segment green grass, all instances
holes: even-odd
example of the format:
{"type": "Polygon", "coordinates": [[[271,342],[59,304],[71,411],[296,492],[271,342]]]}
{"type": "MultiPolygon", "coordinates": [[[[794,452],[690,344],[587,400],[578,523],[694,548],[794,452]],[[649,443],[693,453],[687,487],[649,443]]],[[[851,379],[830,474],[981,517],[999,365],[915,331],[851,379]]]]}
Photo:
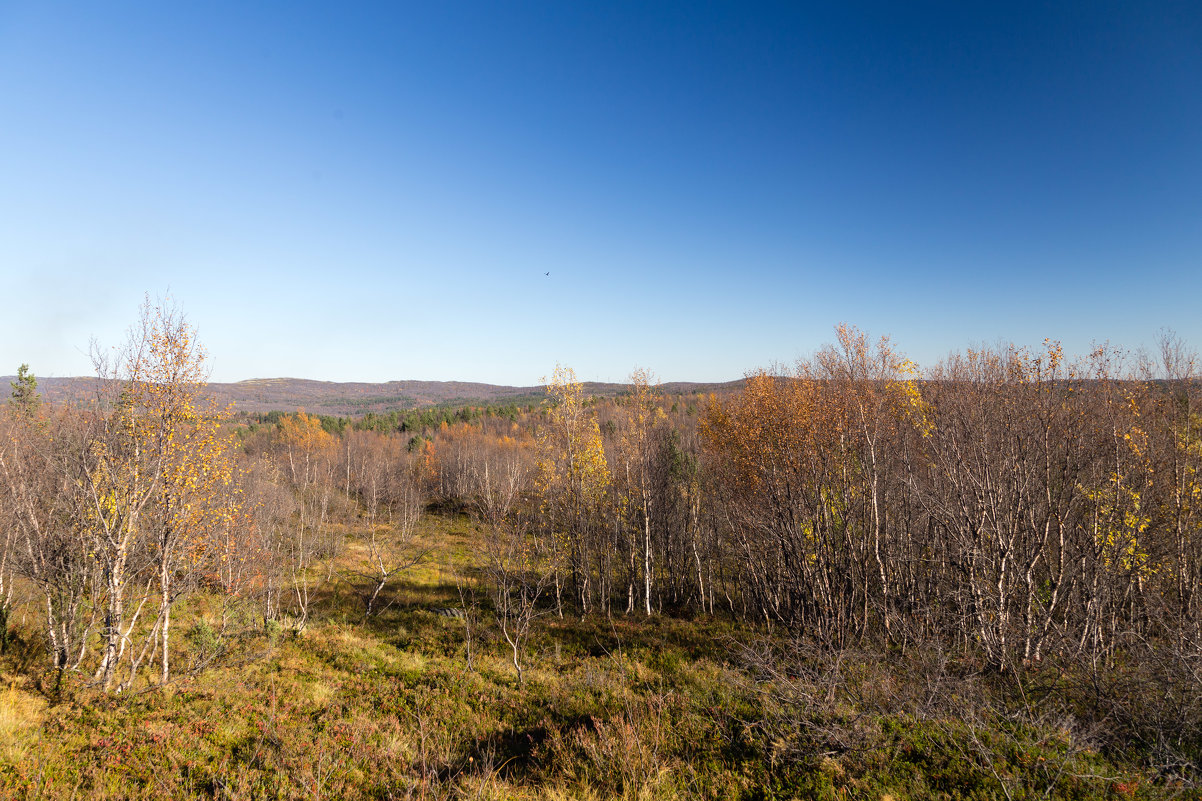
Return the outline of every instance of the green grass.
{"type": "MultiPolygon", "coordinates": [[[[1051,725],[1040,727],[996,717],[974,725],[952,706],[943,715],[877,702],[867,689],[905,680],[907,669],[866,663],[848,673],[843,694],[832,700],[798,702],[822,694],[799,678],[794,688],[756,676],[741,667],[730,644],[760,635],[728,621],[630,617],[575,619],[541,618],[531,643],[526,685],[519,687],[502,643],[485,615],[474,671],[466,669],[462,621],[431,614],[430,607],[459,605],[453,570],[469,565],[477,530],[465,517],[422,521],[430,558],[389,589],[391,606],[368,622],[347,590],[331,584],[311,625],[300,635],[258,633],[242,638],[216,667],[163,687],[106,697],[69,675],[58,697],[45,690],[52,682],[9,657],[0,690],[0,796],[19,798],[205,798],[848,799],[1140,798],[1185,797],[1129,765],[1120,765],[1051,725]]],[[[179,614],[181,632],[204,615],[212,600],[198,595],[179,614]]],[[[182,636],[177,664],[187,664],[189,640],[182,636]]]]}

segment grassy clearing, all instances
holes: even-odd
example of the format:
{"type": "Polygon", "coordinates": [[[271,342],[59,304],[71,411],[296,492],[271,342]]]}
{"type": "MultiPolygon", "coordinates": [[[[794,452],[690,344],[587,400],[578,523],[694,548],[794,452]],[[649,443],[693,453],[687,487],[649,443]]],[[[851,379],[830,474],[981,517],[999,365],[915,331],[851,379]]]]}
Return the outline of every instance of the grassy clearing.
{"type": "Polygon", "coordinates": [[[20,688],[18,680],[14,677],[4,676],[6,689],[0,691],[0,764],[11,764],[24,760],[32,744],[36,741],[47,703],[41,696],[20,688]]]}
{"type": "MultiPolygon", "coordinates": [[[[171,798],[790,799],[1181,798],[1185,795],[1103,755],[1053,722],[1039,727],[963,707],[973,702],[970,684],[950,691],[941,711],[907,701],[906,683],[923,681],[921,664],[850,663],[836,687],[818,667],[805,675],[765,677],[743,663],[735,646],[759,636],[730,622],[665,618],[565,619],[544,615],[531,642],[526,686],[520,689],[499,637],[484,620],[474,670],[467,670],[462,621],[430,611],[460,603],[453,570],[470,571],[476,528],[464,518],[429,517],[422,524],[430,557],[391,588],[386,611],[366,622],[352,594],[330,585],[315,621],[300,636],[270,632],[240,640],[213,668],[170,684],[113,697],[97,693],[69,675],[57,696],[48,677],[17,671],[12,656],[0,695],[0,794],[18,798],[171,798]]],[[[212,598],[196,597],[181,616],[181,630],[213,609],[212,598]]]]}

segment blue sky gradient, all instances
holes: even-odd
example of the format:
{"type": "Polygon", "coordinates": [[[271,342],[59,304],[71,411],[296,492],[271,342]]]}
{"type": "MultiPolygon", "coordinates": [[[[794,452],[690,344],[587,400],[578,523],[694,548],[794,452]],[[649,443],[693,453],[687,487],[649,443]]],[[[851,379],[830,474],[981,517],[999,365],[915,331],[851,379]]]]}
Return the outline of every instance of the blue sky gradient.
{"type": "Polygon", "coordinates": [[[170,292],[200,331],[217,381],[284,375],[332,380],[453,379],[532,385],[561,361],[588,380],[621,380],[638,365],[666,380],[721,380],[810,354],[845,320],[894,341],[923,365],[971,344],[1056,338],[1077,354],[1099,339],[1138,347],[1167,326],[1202,347],[1202,7],[1196,3],[936,4],[559,3],[110,3],[17,2],[0,5],[0,272],[8,299],[0,313],[0,373],[27,361],[40,376],[88,374],[88,341],[117,344],[144,297],[170,292]]]}

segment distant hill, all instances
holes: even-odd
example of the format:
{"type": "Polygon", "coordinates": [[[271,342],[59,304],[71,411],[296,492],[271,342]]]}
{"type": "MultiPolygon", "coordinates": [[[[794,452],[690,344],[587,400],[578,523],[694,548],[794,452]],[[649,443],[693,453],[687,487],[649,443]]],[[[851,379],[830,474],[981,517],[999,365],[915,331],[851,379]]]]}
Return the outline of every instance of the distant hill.
{"type": "MultiPolygon", "coordinates": [[[[250,379],[234,383],[210,383],[207,390],[222,404],[233,404],[237,410],[250,413],[273,411],[292,411],[302,408],[311,413],[345,416],[356,416],[371,412],[380,413],[438,405],[537,404],[544,396],[543,386],[516,387],[469,382],[447,381],[333,382],[288,378],[250,379]]],[[[96,379],[87,377],[57,378],[38,378],[39,391],[50,401],[84,401],[94,393],[96,379]]],[[[660,391],[669,394],[690,394],[728,391],[743,385],[741,381],[718,383],[673,382],[660,385],[660,391]]],[[[585,382],[585,394],[601,397],[615,397],[629,389],[626,384],[585,382]]],[[[0,377],[0,391],[5,394],[14,376],[0,377]]]]}

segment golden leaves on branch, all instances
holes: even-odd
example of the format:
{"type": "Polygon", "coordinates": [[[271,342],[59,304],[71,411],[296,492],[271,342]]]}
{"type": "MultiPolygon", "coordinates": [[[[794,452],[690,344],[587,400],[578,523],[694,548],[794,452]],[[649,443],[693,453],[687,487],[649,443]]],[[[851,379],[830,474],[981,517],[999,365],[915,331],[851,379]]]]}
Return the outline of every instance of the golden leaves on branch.
{"type": "Polygon", "coordinates": [[[549,405],[549,425],[543,428],[538,439],[540,452],[539,485],[544,492],[553,491],[556,485],[568,487],[579,503],[590,505],[600,502],[611,480],[599,425],[594,414],[586,408],[582,385],[571,368],[557,365],[549,381],[544,378],[549,405]]]}

